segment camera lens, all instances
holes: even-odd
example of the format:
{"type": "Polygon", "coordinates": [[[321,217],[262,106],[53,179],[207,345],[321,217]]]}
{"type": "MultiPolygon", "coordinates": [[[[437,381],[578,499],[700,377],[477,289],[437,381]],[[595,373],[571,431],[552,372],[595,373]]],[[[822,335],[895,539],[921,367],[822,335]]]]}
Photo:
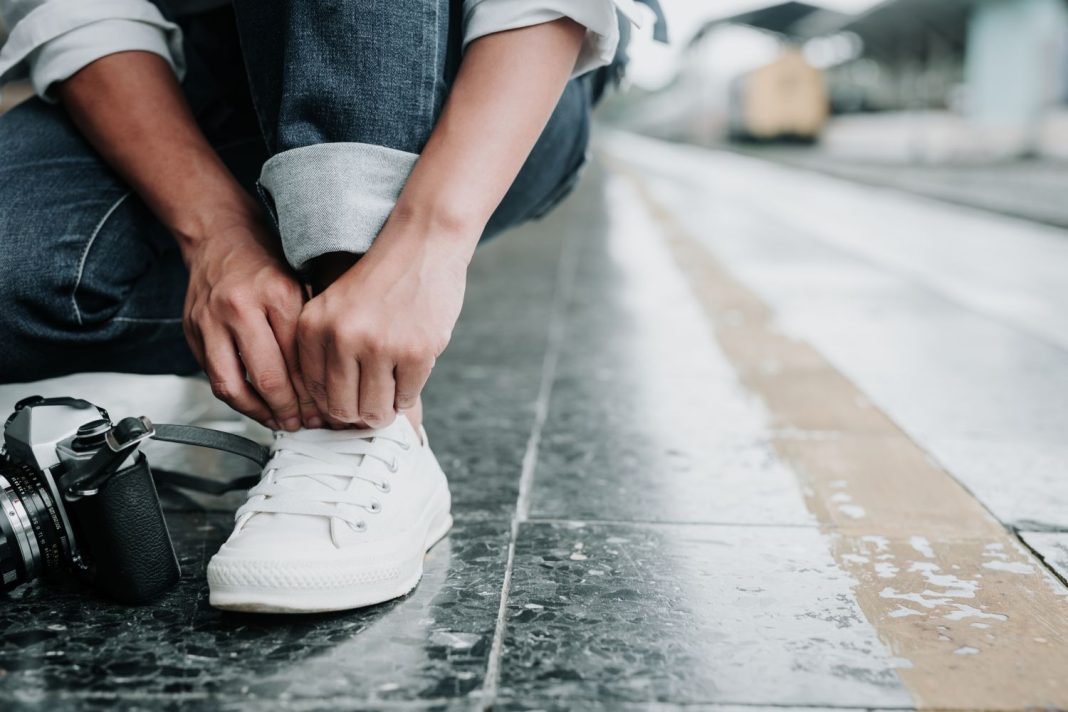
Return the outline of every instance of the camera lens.
{"type": "Polygon", "coordinates": [[[24,582],[62,569],[69,547],[60,511],[43,475],[28,465],[0,460],[0,576],[2,580],[0,590],[8,590],[24,582]]]}

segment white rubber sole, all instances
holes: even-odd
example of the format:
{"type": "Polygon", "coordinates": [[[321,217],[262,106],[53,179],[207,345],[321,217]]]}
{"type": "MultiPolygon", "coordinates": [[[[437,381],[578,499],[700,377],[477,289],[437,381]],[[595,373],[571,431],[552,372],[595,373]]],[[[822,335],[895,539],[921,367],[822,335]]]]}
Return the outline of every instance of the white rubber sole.
{"type": "Polygon", "coordinates": [[[406,595],[415,588],[422,576],[425,554],[448,533],[454,523],[445,496],[446,508],[433,512],[425,529],[424,545],[418,555],[401,562],[389,562],[389,566],[377,570],[346,572],[366,579],[358,583],[342,586],[335,585],[324,587],[239,586],[222,583],[218,580],[225,577],[226,569],[239,563],[218,555],[209,563],[209,603],[214,607],[225,610],[275,614],[314,613],[349,610],[378,604],[406,595]]]}

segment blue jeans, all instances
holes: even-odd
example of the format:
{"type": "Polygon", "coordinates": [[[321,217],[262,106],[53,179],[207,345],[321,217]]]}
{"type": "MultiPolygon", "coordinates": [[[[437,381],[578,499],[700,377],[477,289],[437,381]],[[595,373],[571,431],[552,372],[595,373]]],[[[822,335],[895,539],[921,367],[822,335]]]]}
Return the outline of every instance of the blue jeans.
{"type": "MultiPolygon", "coordinates": [[[[82,137],[61,108],[33,98],[0,118],[0,300],[0,382],[15,382],[93,370],[186,374],[199,370],[182,334],[181,315],[188,277],[174,240],[132,191],[82,137]]],[[[182,86],[203,131],[231,171],[251,193],[265,160],[290,148],[339,141],[367,143],[418,153],[432,131],[458,66],[461,34],[456,0],[337,0],[332,2],[237,0],[235,7],[178,19],[185,33],[188,73],[182,86]]],[[[548,211],[569,191],[584,160],[589,135],[590,79],[571,81],[544,132],[487,227],[484,239],[548,211]]]]}

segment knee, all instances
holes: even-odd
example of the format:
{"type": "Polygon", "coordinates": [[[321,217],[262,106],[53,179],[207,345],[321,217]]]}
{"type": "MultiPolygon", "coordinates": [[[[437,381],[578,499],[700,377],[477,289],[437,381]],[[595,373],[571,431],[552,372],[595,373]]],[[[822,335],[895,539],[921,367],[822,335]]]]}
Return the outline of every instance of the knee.
{"type": "Polygon", "coordinates": [[[101,206],[114,196],[98,201],[85,201],[86,196],[54,191],[28,172],[20,181],[7,179],[0,170],[0,233],[3,237],[4,254],[0,266],[0,329],[7,339],[32,343],[44,339],[51,343],[63,341],[93,325],[86,317],[94,312],[83,307],[87,296],[84,290],[93,238],[108,228],[105,224],[99,232],[94,232],[101,219],[101,206]]]}
{"type": "Polygon", "coordinates": [[[0,331],[4,335],[4,348],[0,350],[0,382],[34,380],[88,368],[87,357],[98,345],[111,338],[118,325],[111,322],[122,306],[121,300],[98,300],[99,296],[118,292],[114,284],[100,280],[87,284],[93,229],[92,220],[100,221],[100,211],[73,201],[50,201],[33,199],[25,187],[12,191],[8,183],[0,181],[0,233],[4,237],[4,254],[0,264],[0,331]],[[79,212],[91,213],[87,220],[73,214],[79,212]],[[94,304],[100,308],[90,310],[86,304],[94,304]]]}
{"type": "MultiPolygon", "coordinates": [[[[54,108],[32,100],[0,118],[0,234],[5,252],[0,261],[0,329],[6,340],[0,352],[0,381],[25,380],[88,367],[89,355],[102,352],[121,339],[131,340],[131,330],[122,320],[140,284],[160,271],[167,280],[156,292],[173,286],[177,296],[165,305],[169,313],[185,288],[178,288],[180,260],[169,260],[172,240],[144,206],[54,108]]],[[[146,327],[141,333],[153,334],[164,327],[146,327]]]]}
{"type": "Polygon", "coordinates": [[[145,227],[127,188],[86,143],[60,110],[33,99],[0,118],[0,153],[5,159],[0,165],[0,233],[4,241],[4,255],[0,262],[0,298],[6,309],[0,311],[0,322],[8,334],[76,329],[85,325],[87,316],[104,317],[119,306],[107,298],[121,293],[121,287],[112,283],[128,276],[121,266],[148,258],[127,240],[130,232],[145,227]],[[100,257],[115,261],[107,270],[98,267],[100,257]]]}

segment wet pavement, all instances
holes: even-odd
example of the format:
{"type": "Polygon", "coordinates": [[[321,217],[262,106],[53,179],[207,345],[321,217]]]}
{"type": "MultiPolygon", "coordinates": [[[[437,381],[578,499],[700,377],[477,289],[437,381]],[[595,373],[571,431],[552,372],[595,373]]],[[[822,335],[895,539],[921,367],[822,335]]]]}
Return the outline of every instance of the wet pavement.
{"type": "MultiPolygon", "coordinates": [[[[209,608],[203,567],[227,533],[237,498],[163,495],[184,571],[180,586],[151,607],[121,608],[71,588],[24,587],[0,600],[0,708],[422,709],[855,709],[1068,707],[1068,414],[1068,233],[731,155],[699,152],[620,135],[606,135],[580,190],[548,219],[487,244],[474,261],[464,315],[426,393],[427,431],[451,483],[457,527],[428,554],[423,583],[404,599],[357,612],[301,618],[229,614],[209,608]]],[[[88,396],[117,413],[144,412],[158,421],[194,422],[265,435],[210,400],[204,381],[107,375],[0,388],[0,407],[32,392],[88,396]]],[[[153,463],[227,477],[247,471],[231,460],[153,444],[153,463]]]]}
{"type": "Polygon", "coordinates": [[[953,163],[887,162],[852,160],[846,156],[837,156],[818,146],[754,146],[738,147],[744,154],[825,173],[852,181],[887,187],[958,204],[1045,223],[1059,228],[1068,228],[1068,205],[1061,199],[1068,187],[1068,163],[1062,159],[1034,157],[993,162],[953,163]]]}

